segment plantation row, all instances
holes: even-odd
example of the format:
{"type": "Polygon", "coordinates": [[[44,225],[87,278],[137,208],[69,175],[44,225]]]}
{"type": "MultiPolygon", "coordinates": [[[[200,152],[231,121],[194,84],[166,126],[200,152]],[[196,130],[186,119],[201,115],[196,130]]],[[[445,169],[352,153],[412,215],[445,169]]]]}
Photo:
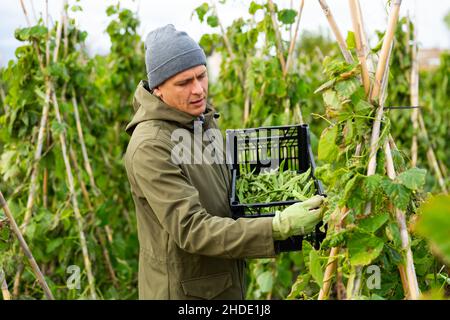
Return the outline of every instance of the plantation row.
{"type": "MultiPolygon", "coordinates": [[[[219,123],[222,129],[309,123],[313,153],[316,157],[315,177],[322,181],[327,198],[322,232],[326,235],[319,248],[303,240],[302,251],[283,252],[275,259],[249,259],[247,299],[386,299],[449,298],[450,237],[449,177],[450,155],[448,144],[450,113],[447,107],[449,92],[450,54],[443,53],[439,67],[431,71],[419,71],[417,42],[413,21],[398,15],[401,1],[392,1],[387,28],[377,33],[378,46],[369,48],[363,26],[363,14],[358,1],[349,1],[349,17],[353,23],[353,31],[343,34],[324,0],[318,1],[331,27],[332,38],[302,31],[301,22],[304,0],[295,9],[280,9],[272,0],[249,3],[249,19],[237,18],[227,29],[222,25],[218,7],[205,3],[194,10],[194,16],[217,32],[203,35],[199,43],[208,55],[219,53],[221,58],[218,80],[210,85],[210,102],[222,114],[219,123]],[[379,279],[373,280],[374,270],[379,273],[379,279]]],[[[23,43],[16,51],[16,59],[0,70],[0,189],[48,286],[47,291],[23,251],[9,218],[0,212],[0,279],[4,299],[52,298],[61,299],[137,299],[138,244],[134,208],[122,158],[130,137],[123,131],[133,115],[132,98],[139,81],[146,78],[142,38],[137,33],[139,22],[135,13],[116,4],[105,11],[111,21],[106,30],[112,42],[109,55],[89,57],[85,44],[87,33],[79,29],[69,13],[82,9],[77,5],[64,7],[54,25],[49,25],[47,16],[32,25],[16,30],[15,37],[23,43]]],[[[307,179],[311,171],[302,174],[287,172],[242,176],[238,186],[239,198],[247,203],[306,199],[317,191],[307,179]]]]}

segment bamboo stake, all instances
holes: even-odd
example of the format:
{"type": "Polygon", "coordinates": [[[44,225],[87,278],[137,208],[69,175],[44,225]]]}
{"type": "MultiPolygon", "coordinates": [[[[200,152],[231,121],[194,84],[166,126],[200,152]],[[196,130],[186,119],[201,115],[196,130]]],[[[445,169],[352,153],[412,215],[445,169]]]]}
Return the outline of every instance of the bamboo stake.
{"type": "Polygon", "coordinates": [[[370,81],[367,64],[366,55],[363,47],[362,40],[362,36],[361,34],[363,29],[361,19],[360,21],[361,15],[359,14],[358,3],[357,5],[358,0],[349,0],[349,4],[351,15],[355,40],[356,48],[357,55],[360,63],[362,76],[362,81],[364,88],[366,96],[369,94],[370,86],[370,81]]]}
{"type": "Polygon", "coordinates": [[[11,300],[11,295],[8,288],[8,285],[6,281],[6,276],[4,272],[3,268],[0,267],[0,281],[3,298],[5,300],[11,300]]]}
{"type": "MultiPolygon", "coordinates": [[[[406,222],[405,213],[399,209],[395,209],[395,213],[397,221],[399,225],[402,245],[402,249],[406,252],[406,276],[408,283],[408,293],[410,299],[417,300],[419,297],[420,292],[417,281],[414,265],[413,257],[410,245],[409,236],[407,227],[406,222]]],[[[387,139],[384,145],[384,149],[386,156],[386,161],[388,177],[392,180],[394,180],[396,176],[391,150],[387,139]]]]}
{"type": "Polygon", "coordinates": [[[6,103],[6,96],[3,88],[0,84],[0,97],[2,100],[4,111],[4,112],[6,115],[9,111],[9,107],[6,103]]]}
{"type": "MultiPolygon", "coordinates": [[[[47,36],[46,39],[46,66],[49,66],[50,60],[50,45],[49,41],[50,37],[49,18],[48,7],[48,0],[45,1],[46,19],[47,36]]],[[[33,6],[33,1],[31,1],[31,2],[33,6]]]]}
{"type": "MultiPolygon", "coordinates": [[[[74,181],[71,167],[68,155],[65,134],[64,129],[59,136],[61,145],[62,153],[65,165],[71,200],[74,211],[76,221],[77,221],[79,232],[80,242],[82,249],[83,256],[90,290],[92,299],[96,299],[95,284],[95,280],[92,273],[91,263],[87,247],[87,244],[84,232],[83,220],[80,212],[74,186],[74,181]]],[[[56,117],[59,124],[62,125],[62,119],[60,114],[58,102],[55,94],[53,91],[52,95],[52,99],[55,110],[56,117]]]]}
{"type": "MultiPolygon", "coordinates": [[[[32,173],[30,182],[30,186],[29,195],[27,201],[27,205],[24,217],[24,220],[21,226],[22,232],[25,233],[28,224],[31,217],[34,201],[36,190],[36,184],[39,168],[39,164],[41,157],[45,131],[47,125],[51,92],[52,90],[52,86],[49,79],[47,77],[46,82],[46,95],[45,102],[43,108],[41,120],[39,129],[37,146],[35,152],[32,173]]],[[[61,39],[61,30],[62,29],[58,28],[56,36],[56,48],[58,47],[61,39]]],[[[55,50],[53,57],[53,63],[57,63],[57,50],[55,50]]],[[[27,18],[26,10],[21,0],[22,7],[27,18]]],[[[40,58],[39,50],[36,47],[36,52],[40,58]]],[[[45,67],[41,66],[41,71],[44,72],[44,68],[45,67]]]]}
{"type": "Polygon", "coordinates": [[[34,20],[34,21],[36,24],[38,20],[37,18],[36,11],[34,5],[34,1],[32,0],[30,0],[31,7],[34,20]]]}
{"type": "MultiPolygon", "coordinates": [[[[89,194],[87,190],[86,186],[83,180],[80,168],[79,168],[77,159],[76,154],[72,148],[69,148],[69,151],[75,171],[77,174],[80,185],[84,199],[88,207],[88,210],[92,213],[95,211],[90,200],[89,194]]],[[[95,226],[95,230],[101,246],[103,255],[107,269],[110,275],[110,277],[113,282],[114,287],[118,288],[118,283],[111,261],[108,250],[107,250],[104,237],[99,228],[95,226]]]]}
{"type": "Polygon", "coordinates": [[[76,91],[72,90],[72,102],[74,109],[74,115],[79,138],[84,162],[85,169],[88,174],[90,181],[91,186],[93,189],[95,195],[99,195],[99,191],[95,183],[92,167],[91,167],[86,147],[82,128],[79,113],[78,104],[75,96],[75,92],[76,91]]]}
{"type": "Polygon", "coordinates": [[[380,56],[377,67],[375,77],[375,81],[373,89],[371,93],[371,100],[374,100],[381,95],[379,95],[382,83],[383,76],[388,62],[388,57],[395,30],[398,20],[400,7],[402,0],[392,0],[391,10],[389,15],[388,26],[383,41],[380,56]]]}
{"type": "MultiPolygon", "coordinates": [[[[385,98],[385,94],[387,85],[389,65],[388,63],[391,53],[393,45],[393,33],[389,29],[395,29],[398,18],[398,10],[397,3],[402,1],[400,0],[396,0],[393,3],[391,12],[389,18],[389,25],[385,35],[381,50],[383,54],[380,57],[377,67],[375,83],[372,91],[371,100],[378,99],[382,102],[385,98]],[[393,23],[392,20],[393,16],[397,18],[393,23]],[[380,89],[384,89],[382,93],[380,98],[380,89]],[[383,69],[380,69],[382,65],[383,69]],[[377,95],[374,95],[375,91],[377,95]]],[[[377,109],[375,119],[373,125],[371,137],[369,159],[367,175],[369,176],[375,174],[377,158],[376,155],[378,147],[378,141],[380,134],[381,122],[384,112],[383,105],[381,102],[377,109]]]]}
{"type": "Polygon", "coordinates": [[[428,143],[427,157],[429,162],[433,168],[435,172],[439,184],[442,190],[445,194],[448,194],[448,190],[447,190],[444,178],[441,171],[436,157],[434,151],[432,147],[429,139],[427,130],[421,113],[420,112],[418,117],[420,129],[425,138],[428,143]]]}
{"type": "MultiPolygon", "coordinates": [[[[33,41],[33,45],[35,50],[37,53],[38,62],[41,69],[42,70],[44,70],[44,66],[40,52],[40,51],[39,47],[35,41],[33,41]]],[[[20,0],[20,3],[25,16],[26,21],[29,28],[31,27],[31,25],[29,17],[25,6],[23,2],[23,0],[20,0]]]]}
{"type": "Polygon", "coordinates": [[[39,163],[41,158],[46,126],[47,126],[50,98],[51,90],[51,86],[47,84],[46,99],[44,104],[38,133],[38,137],[37,146],[35,151],[32,172],[31,176],[29,194],[28,196],[26,210],[24,216],[24,220],[20,228],[24,234],[31,218],[35,195],[36,194],[37,180],[39,168],[39,163]]]}
{"type": "MultiPolygon", "coordinates": [[[[371,141],[371,146],[367,176],[374,174],[376,169],[376,158],[377,146],[380,132],[381,120],[383,113],[383,105],[386,94],[387,78],[388,80],[387,72],[389,65],[388,63],[393,41],[393,36],[397,21],[398,21],[398,13],[401,0],[396,0],[392,5],[391,12],[389,18],[389,23],[383,43],[382,50],[382,54],[377,67],[376,79],[381,79],[381,81],[376,83],[371,96],[372,99],[379,98],[380,105],[377,110],[377,114],[373,126],[371,141]],[[380,89],[382,89],[381,96],[380,93],[380,89]],[[381,70],[381,65],[384,69],[381,70]]],[[[408,279],[408,292],[404,292],[410,295],[414,300],[418,295],[417,279],[415,275],[414,266],[412,258],[412,254],[410,249],[407,229],[403,229],[406,225],[404,218],[404,213],[397,209],[396,216],[397,222],[403,234],[406,232],[406,237],[403,235],[402,240],[402,245],[407,253],[407,263],[405,272],[408,279]]],[[[386,152],[387,161],[392,161],[393,164],[392,156],[389,148],[389,152],[386,152]]],[[[359,286],[357,285],[352,288],[353,295],[359,293],[359,286]]],[[[353,285],[353,283],[349,283],[349,287],[353,285]]]]}
{"type": "Polygon", "coordinates": [[[50,300],[55,300],[46,282],[44,277],[31,252],[26,242],[23,237],[21,232],[17,224],[1,191],[0,192],[0,207],[2,207],[5,214],[9,221],[11,229],[12,229],[19,241],[19,243],[25,255],[28,259],[32,268],[32,269],[44,291],[46,298],[50,300]]]}
{"type": "Polygon", "coordinates": [[[319,293],[318,300],[324,300],[328,298],[331,285],[331,281],[333,277],[337,267],[337,256],[339,252],[340,247],[332,247],[329,256],[324,275],[323,286],[320,291],[319,293]]]}
{"type": "Polygon", "coordinates": [[[84,113],[85,115],[86,113],[87,119],[89,124],[92,124],[93,122],[85,103],[83,98],[81,95],[80,99],[81,105],[83,109],[84,113]]]}
{"type": "Polygon", "coordinates": [[[359,0],[356,1],[357,11],[358,20],[360,23],[360,28],[361,28],[360,32],[363,51],[367,60],[367,62],[368,70],[370,74],[374,74],[375,72],[374,62],[372,56],[370,52],[370,48],[366,32],[360,4],[359,0]]]}
{"type": "Polygon", "coordinates": [[[345,41],[333,16],[329,7],[325,0],[318,0],[326,17],[333,32],[335,36],[337,42],[343,55],[346,62],[349,63],[353,63],[353,59],[352,56],[350,52],[347,48],[345,41]]]}
{"type": "MultiPolygon", "coordinates": [[[[417,49],[417,28],[415,28],[414,33],[413,40],[413,44],[411,50],[412,60],[412,64],[410,82],[410,102],[412,106],[419,106],[419,71],[417,49]]],[[[418,153],[417,134],[419,128],[418,119],[418,113],[420,111],[416,108],[414,108],[411,115],[411,119],[413,126],[413,133],[411,151],[411,164],[413,168],[417,166],[418,153]]]]}
{"type": "Polygon", "coordinates": [[[290,67],[292,63],[294,50],[297,39],[298,32],[301,18],[303,10],[304,4],[304,0],[301,0],[298,12],[298,18],[296,23],[294,35],[291,39],[286,62],[286,67],[283,71],[283,76],[287,76],[285,75],[290,71],[290,67]]]}
{"type": "Polygon", "coordinates": [[[282,38],[279,29],[275,14],[275,10],[274,5],[272,0],[268,0],[268,4],[271,18],[273,27],[275,32],[276,40],[276,44],[278,55],[280,62],[282,70],[286,70],[286,63],[284,58],[283,51],[282,38]]]}

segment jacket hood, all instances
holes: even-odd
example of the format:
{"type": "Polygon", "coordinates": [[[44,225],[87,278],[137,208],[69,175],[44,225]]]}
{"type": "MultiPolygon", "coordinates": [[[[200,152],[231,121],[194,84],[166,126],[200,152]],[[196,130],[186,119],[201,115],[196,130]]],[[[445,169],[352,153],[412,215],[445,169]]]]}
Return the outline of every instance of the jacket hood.
{"type": "MultiPolygon", "coordinates": [[[[194,121],[199,120],[199,118],[186,113],[168,105],[151,93],[148,84],[148,80],[142,80],[139,84],[135,92],[133,100],[133,108],[135,113],[131,122],[126,126],[126,131],[130,136],[138,124],[145,121],[154,120],[159,120],[177,123],[181,127],[193,130],[194,126],[194,121]]],[[[207,125],[213,117],[218,117],[218,114],[208,103],[204,115],[204,121],[207,125]]]]}

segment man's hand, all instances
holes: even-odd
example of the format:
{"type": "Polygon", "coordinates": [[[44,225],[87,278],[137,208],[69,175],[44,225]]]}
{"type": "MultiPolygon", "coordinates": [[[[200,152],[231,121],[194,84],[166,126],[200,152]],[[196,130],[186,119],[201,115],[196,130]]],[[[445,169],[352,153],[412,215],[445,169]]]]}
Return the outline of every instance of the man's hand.
{"type": "Polygon", "coordinates": [[[312,232],[317,224],[322,218],[322,210],[319,208],[325,198],[319,195],[316,195],[305,201],[296,203],[279,212],[277,211],[273,219],[272,224],[273,236],[274,240],[283,240],[295,235],[304,235],[312,232]]]}

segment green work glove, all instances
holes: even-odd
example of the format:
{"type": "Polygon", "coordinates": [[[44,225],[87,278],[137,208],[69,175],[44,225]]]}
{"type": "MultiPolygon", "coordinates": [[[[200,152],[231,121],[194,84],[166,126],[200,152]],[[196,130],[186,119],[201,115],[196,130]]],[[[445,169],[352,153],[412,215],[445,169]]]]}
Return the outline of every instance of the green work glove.
{"type": "Polygon", "coordinates": [[[322,218],[322,211],[319,207],[325,198],[322,196],[316,195],[305,201],[296,203],[288,207],[281,212],[277,211],[272,221],[273,236],[274,240],[283,240],[295,235],[304,235],[312,232],[317,224],[322,218]]]}

